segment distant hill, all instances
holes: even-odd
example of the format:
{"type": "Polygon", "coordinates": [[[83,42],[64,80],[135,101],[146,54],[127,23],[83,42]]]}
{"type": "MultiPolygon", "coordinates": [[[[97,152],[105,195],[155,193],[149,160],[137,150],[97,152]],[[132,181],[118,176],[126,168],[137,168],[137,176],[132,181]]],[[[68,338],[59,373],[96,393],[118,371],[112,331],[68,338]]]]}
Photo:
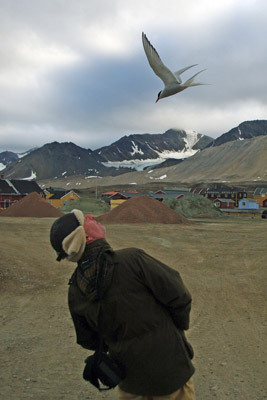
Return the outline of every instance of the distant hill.
{"type": "Polygon", "coordinates": [[[241,123],[241,124],[220,136],[207,146],[218,146],[227,142],[231,141],[249,139],[256,137],[261,136],[267,135],[267,120],[256,120],[252,121],[246,121],[241,123]]]}
{"type": "Polygon", "coordinates": [[[102,158],[90,149],[85,149],[69,142],[68,143],[64,143],[52,142],[54,143],[47,144],[12,163],[3,171],[5,178],[20,179],[26,178],[43,179],[51,178],[58,179],[74,175],[95,176],[100,174],[105,176],[108,175],[116,174],[117,170],[114,168],[108,168],[102,165],[102,158]]]}

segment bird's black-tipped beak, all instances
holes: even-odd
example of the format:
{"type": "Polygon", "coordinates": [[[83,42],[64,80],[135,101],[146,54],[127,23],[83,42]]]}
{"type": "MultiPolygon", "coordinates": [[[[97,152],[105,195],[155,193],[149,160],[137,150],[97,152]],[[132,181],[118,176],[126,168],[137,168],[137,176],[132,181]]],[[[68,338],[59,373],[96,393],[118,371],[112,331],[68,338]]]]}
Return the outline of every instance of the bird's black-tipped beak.
{"type": "Polygon", "coordinates": [[[155,103],[157,103],[158,102],[160,98],[158,97],[155,103]]]}

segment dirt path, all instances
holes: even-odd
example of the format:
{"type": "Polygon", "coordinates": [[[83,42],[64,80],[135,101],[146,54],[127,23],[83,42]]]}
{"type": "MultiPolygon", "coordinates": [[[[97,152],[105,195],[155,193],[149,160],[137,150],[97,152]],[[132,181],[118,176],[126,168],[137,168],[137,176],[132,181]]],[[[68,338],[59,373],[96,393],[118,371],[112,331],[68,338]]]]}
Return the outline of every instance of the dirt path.
{"type": "MultiPolygon", "coordinates": [[[[266,350],[267,346],[266,335],[267,322],[266,307],[266,241],[267,225],[264,219],[226,219],[200,221],[193,225],[107,225],[108,238],[114,249],[129,246],[140,247],[179,271],[193,296],[191,327],[188,336],[195,349],[194,361],[196,368],[195,383],[198,400],[224,399],[253,400],[267,399],[266,373],[267,369],[266,350]]],[[[83,362],[88,352],[75,345],[75,335],[67,306],[68,279],[74,267],[71,263],[56,263],[49,244],[49,229],[54,219],[14,218],[0,218],[1,257],[0,262],[1,329],[0,380],[0,398],[9,400],[86,399],[116,399],[116,391],[99,393],[82,379],[83,362]]]]}

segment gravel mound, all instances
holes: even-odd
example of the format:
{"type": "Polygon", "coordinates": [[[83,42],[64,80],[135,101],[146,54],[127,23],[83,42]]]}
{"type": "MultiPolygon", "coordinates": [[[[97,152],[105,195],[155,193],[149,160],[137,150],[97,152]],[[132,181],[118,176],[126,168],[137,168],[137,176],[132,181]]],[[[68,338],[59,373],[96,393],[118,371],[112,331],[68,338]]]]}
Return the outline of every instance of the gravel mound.
{"type": "Polygon", "coordinates": [[[63,213],[53,206],[48,203],[45,199],[36,192],[32,192],[0,213],[0,217],[55,217],[59,217],[63,215],[63,213]]]}
{"type": "Polygon", "coordinates": [[[163,203],[148,196],[142,196],[138,197],[135,197],[128,200],[123,203],[109,212],[100,216],[96,217],[97,221],[105,223],[146,223],[173,224],[190,224],[187,218],[186,218],[177,212],[171,209],[163,203]]]}

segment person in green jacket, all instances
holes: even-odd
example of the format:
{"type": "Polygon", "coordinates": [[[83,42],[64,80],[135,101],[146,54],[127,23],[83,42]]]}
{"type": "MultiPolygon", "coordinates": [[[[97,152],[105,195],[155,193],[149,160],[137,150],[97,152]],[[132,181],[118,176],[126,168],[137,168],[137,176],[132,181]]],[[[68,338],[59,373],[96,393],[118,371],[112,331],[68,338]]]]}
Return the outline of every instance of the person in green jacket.
{"type": "Polygon", "coordinates": [[[97,280],[101,263],[104,286],[104,295],[101,301],[103,317],[103,334],[105,346],[112,358],[122,365],[125,371],[125,378],[120,382],[118,392],[119,400],[195,400],[192,376],[195,370],[192,362],[193,350],[186,338],[184,331],[189,329],[189,317],[192,299],[178,272],[138,248],[127,248],[114,251],[106,241],[105,228],[90,215],[84,216],[80,210],[74,210],[57,219],[51,227],[50,236],[51,245],[57,253],[57,261],[65,258],[73,262],[77,262],[77,266],[70,280],[68,299],[69,308],[76,332],[78,345],[90,350],[97,350],[99,341],[97,327],[99,304],[97,297],[97,280]]]}

